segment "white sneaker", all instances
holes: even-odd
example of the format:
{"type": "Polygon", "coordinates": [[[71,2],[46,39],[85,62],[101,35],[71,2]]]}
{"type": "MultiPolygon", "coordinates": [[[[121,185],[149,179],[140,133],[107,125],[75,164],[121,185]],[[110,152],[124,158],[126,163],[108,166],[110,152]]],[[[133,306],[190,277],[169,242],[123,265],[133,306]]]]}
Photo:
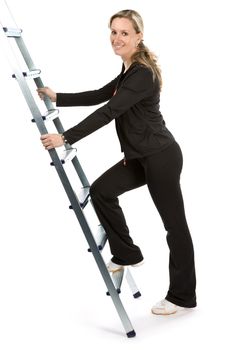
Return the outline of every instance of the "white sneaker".
{"type": "MultiPolygon", "coordinates": [[[[130,266],[128,265],[125,266],[114,263],[111,259],[107,265],[106,265],[109,272],[113,272],[113,273],[121,270],[125,267],[130,266]]],[[[133,267],[137,267],[141,266],[144,262],[144,260],[141,261],[141,262],[131,265],[133,267]]]]}
{"type": "Polygon", "coordinates": [[[138,263],[131,265],[133,267],[139,267],[144,264],[144,259],[138,263]]]}
{"type": "Polygon", "coordinates": [[[121,270],[124,269],[124,266],[116,264],[117,263],[112,262],[112,261],[111,259],[107,265],[106,264],[108,271],[113,273],[121,270]]]}
{"type": "Polygon", "coordinates": [[[165,299],[163,299],[155,305],[153,306],[151,310],[153,314],[160,315],[169,315],[174,314],[178,311],[184,308],[174,304],[165,299]]]}

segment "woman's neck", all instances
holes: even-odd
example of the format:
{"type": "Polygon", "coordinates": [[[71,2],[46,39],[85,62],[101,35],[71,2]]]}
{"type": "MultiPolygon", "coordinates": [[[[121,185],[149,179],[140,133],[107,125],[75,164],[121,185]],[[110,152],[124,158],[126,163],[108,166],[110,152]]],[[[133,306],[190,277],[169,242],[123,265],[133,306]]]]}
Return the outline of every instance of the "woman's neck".
{"type": "Polygon", "coordinates": [[[129,68],[132,62],[129,60],[123,60],[124,65],[125,69],[124,72],[126,72],[129,68]]]}

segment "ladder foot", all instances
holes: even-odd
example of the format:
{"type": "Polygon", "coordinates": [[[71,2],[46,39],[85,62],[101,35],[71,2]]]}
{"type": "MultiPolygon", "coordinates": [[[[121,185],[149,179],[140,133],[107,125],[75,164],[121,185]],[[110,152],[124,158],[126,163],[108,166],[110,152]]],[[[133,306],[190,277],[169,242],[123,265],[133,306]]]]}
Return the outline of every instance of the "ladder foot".
{"type": "Polygon", "coordinates": [[[139,291],[134,294],[133,295],[134,298],[137,298],[141,297],[141,293],[139,291]]]}
{"type": "Polygon", "coordinates": [[[133,330],[127,333],[126,334],[128,338],[131,338],[136,336],[136,332],[133,330]]]}

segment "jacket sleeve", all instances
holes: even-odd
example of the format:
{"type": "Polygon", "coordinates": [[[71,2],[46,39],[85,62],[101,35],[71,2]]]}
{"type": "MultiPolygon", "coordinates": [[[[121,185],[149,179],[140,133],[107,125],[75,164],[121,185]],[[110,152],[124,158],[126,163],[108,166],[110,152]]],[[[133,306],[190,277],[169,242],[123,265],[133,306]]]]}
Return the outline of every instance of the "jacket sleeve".
{"type": "Polygon", "coordinates": [[[120,75],[103,87],[101,89],[83,92],[75,93],[57,93],[57,96],[56,105],[60,107],[75,106],[88,106],[100,104],[100,103],[105,102],[110,99],[113,95],[120,75]]]}
{"type": "Polygon", "coordinates": [[[69,144],[72,144],[87,136],[98,129],[104,126],[110,122],[114,119],[119,117],[128,110],[134,105],[143,99],[147,97],[152,95],[153,87],[154,86],[152,72],[148,68],[144,67],[136,67],[129,72],[116,94],[111,98],[109,102],[89,115],[88,117],[72,128],[68,130],[64,133],[65,138],[69,144]]]}

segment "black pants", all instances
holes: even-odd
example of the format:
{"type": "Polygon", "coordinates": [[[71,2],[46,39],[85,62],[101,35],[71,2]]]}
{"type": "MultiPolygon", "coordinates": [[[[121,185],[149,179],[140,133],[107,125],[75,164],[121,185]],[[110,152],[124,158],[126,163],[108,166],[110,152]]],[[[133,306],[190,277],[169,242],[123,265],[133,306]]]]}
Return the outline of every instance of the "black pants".
{"type": "Polygon", "coordinates": [[[140,262],[143,258],[142,254],[138,246],[134,245],[121,208],[119,205],[118,196],[128,191],[147,184],[150,194],[161,217],[167,232],[167,241],[170,251],[169,267],[170,279],[170,284],[168,293],[166,299],[180,306],[187,307],[196,307],[195,284],[196,286],[193,245],[185,216],[183,200],[180,185],[180,176],[183,161],[181,151],[178,144],[175,142],[166,149],[154,155],[138,159],[128,160],[126,165],[121,161],[108,170],[92,184],[90,193],[97,215],[107,234],[111,252],[113,255],[112,261],[118,264],[129,265],[140,262]]]}

